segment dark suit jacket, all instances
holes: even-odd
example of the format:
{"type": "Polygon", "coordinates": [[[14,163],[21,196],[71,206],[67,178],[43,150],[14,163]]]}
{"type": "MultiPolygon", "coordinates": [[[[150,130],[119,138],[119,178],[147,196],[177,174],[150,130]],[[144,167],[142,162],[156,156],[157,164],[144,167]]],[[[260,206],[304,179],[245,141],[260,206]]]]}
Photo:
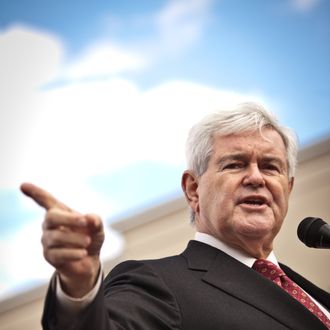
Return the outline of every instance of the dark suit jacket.
{"type": "MultiPolygon", "coordinates": [[[[54,280],[51,285],[46,300],[43,321],[44,329],[131,329],[156,330],[161,329],[216,330],[220,329],[231,330],[240,329],[259,330],[282,330],[286,329],[307,330],[327,329],[314,315],[282,289],[253,270],[219,250],[200,242],[191,241],[185,251],[180,255],[157,260],[139,261],[127,261],[115,267],[105,280],[94,302],[83,311],[76,320],[70,321],[70,325],[60,325],[55,311],[57,307],[54,292],[54,280]]],[[[281,265],[288,276],[326,307],[330,309],[330,295],[285,266],[281,265]]]]}

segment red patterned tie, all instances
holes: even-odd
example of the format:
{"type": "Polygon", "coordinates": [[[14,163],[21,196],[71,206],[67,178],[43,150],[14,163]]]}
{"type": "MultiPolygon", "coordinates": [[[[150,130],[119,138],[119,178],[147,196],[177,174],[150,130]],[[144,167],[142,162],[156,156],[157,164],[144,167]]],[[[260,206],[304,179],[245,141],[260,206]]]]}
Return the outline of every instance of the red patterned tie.
{"type": "Polygon", "coordinates": [[[305,292],[284,273],[283,270],[278,267],[269,261],[267,260],[259,259],[255,261],[255,262],[252,268],[284,289],[288,293],[306,307],[310,311],[315,315],[325,324],[328,329],[330,329],[330,321],[324,313],[320,309],[305,292]]]}

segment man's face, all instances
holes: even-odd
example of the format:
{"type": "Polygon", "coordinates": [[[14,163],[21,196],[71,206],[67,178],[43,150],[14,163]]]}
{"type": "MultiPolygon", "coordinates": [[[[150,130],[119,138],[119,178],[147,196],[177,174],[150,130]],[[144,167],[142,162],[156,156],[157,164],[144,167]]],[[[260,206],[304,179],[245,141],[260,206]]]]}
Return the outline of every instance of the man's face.
{"type": "Polygon", "coordinates": [[[239,134],[240,135],[215,136],[213,144],[213,152],[206,171],[202,176],[196,179],[196,199],[190,203],[196,213],[196,230],[210,234],[233,246],[238,247],[252,254],[251,249],[271,249],[273,240],[280,228],[287,212],[289,195],[292,188],[293,180],[289,181],[285,147],[282,138],[274,129],[263,129],[263,138],[259,132],[239,134]]]}

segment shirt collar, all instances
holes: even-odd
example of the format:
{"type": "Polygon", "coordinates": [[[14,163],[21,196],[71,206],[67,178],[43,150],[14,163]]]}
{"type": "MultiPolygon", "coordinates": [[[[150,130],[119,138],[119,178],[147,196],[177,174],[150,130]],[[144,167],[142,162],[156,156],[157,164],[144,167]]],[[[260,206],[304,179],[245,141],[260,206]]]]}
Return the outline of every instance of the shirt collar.
{"type": "MultiPolygon", "coordinates": [[[[224,252],[235,259],[241,262],[247,266],[251,268],[254,263],[256,259],[256,258],[250,256],[242,251],[232,247],[216,238],[215,237],[205,233],[197,232],[196,231],[194,240],[207,244],[224,252]]],[[[278,266],[278,262],[273,252],[273,250],[266,259],[270,261],[274,264],[278,266]]]]}

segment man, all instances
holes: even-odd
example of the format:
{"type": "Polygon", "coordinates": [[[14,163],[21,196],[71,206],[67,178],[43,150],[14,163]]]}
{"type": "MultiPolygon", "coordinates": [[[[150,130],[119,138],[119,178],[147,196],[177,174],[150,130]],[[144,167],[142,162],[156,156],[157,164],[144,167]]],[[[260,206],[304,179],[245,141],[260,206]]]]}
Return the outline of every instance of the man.
{"type": "Polygon", "coordinates": [[[47,210],[43,226],[42,243],[46,260],[56,268],[47,296],[43,319],[44,329],[254,329],[330,329],[329,318],[330,299],[329,295],[284,265],[279,265],[272,250],[274,239],[279,231],[288,209],[288,199],[293,186],[297,149],[295,137],[289,129],[280,126],[275,119],[260,105],[249,103],[240,105],[234,110],[209,115],[191,129],[187,144],[188,169],[182,175],[182,187],[191,211],[191,217],[197,231],[195,240],[191,241],[182,254],[157,260],[137,261],[128,261],[118,265],[102,282],[99,255],[104,237],[101,220],[93,214],[83,215],[64,205],[47,192],[31,184],[22,184],[22,191],[47,210]],[[264,274],[268,274],[273,279],[266,278],[264,274]]]}

